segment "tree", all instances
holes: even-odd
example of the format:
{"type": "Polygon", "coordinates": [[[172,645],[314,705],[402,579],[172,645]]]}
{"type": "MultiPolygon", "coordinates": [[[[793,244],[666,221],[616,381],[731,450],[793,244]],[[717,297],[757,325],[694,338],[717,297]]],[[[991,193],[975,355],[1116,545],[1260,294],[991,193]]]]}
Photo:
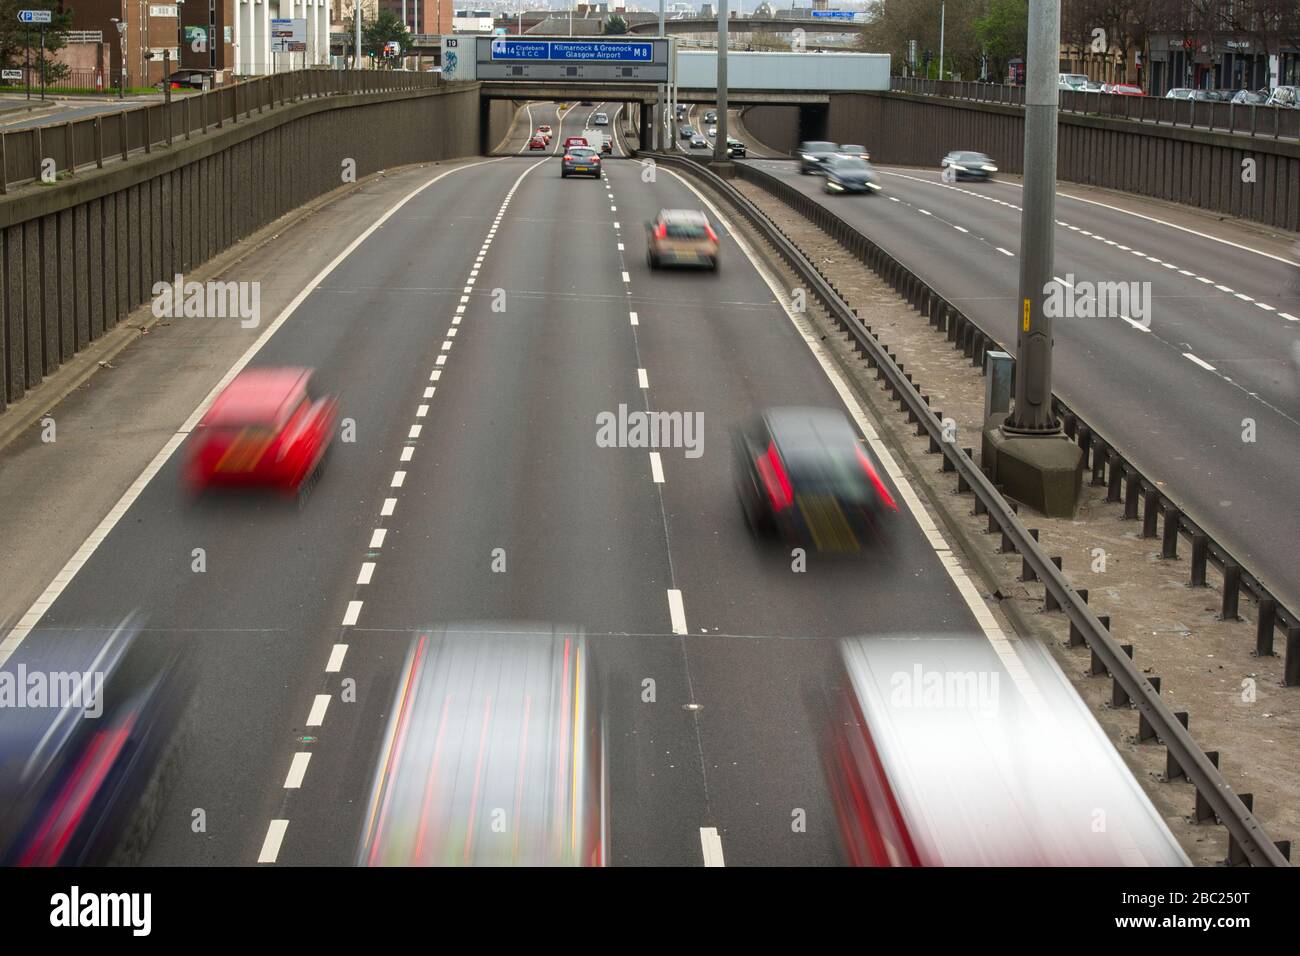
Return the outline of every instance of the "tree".
{"type": "Polygon", "coordinates": [[[34,81],[39,82],[40,43],[38,26],[28,26],[18,22],[18,11],[24,9],[43,9],[52,11],[52,23],[45,28],[45,74],[47,82],[64,77],[68,72],[68,65],[52,60],[51,55],[64,47],[67,42],[67,31],[72,25],[72,9],[62,10],[56,0],[0,0],[0,63],[9,68],[22,67],[27,61],[27,52],[29,48],[34,81]]]}
{"type": "Polygon", "coordinates": [[[399,45],[403,54],[410,48],[411,42],[410,34],[398,15],[390,11],[380,11],[377,19],[372,23],[362,28],[362,48],[367,55],[381,59],[387,42],[396,41],[399,45]]]}
{"type": "Polygon", "coordinates": [[[629,33],[629,25],[627,20],[623,16],[617,15],[611,15],[603,22],[602,32],[607,35],[622,35],[629,33]]]}
{"type": "Polygon", "coordinates": [[[987,55],[990,76],[997,78],[1006,76],[1008,63],[1014,57],[1024,55],[1027,45],[1028,0],[989,0],[987,13],[973,22],[975,36],[982,45],[987,55]]]}

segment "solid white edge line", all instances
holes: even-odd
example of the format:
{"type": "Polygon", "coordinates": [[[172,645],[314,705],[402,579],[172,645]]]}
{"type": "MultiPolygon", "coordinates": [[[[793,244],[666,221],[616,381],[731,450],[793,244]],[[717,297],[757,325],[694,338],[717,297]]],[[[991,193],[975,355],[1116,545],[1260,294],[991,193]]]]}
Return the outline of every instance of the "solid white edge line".
{"type": "Polygon", "coordinates": [[[678,589],[668,589],[667,592],[672,630],[673,634],[684,635],[688,633],[683,603],[682,592],[678,589]]]}
{"type": "Polygon", "coordinates": [[[236,361],[136,478],[23,616],[0,643],[0,665],[4,664],[58,598],[139,496],[179,447],[218,396],[248,364],[317,287],[354,251],[403,207],[423,191],[443,178],[459,171],[504,161],[504,157],[471,163],[441,172],[405,195],[351,242],[319,272],[315,275],[236,361]]]}
{"type": "Polygon", "coordinates": [[[311,758],[311,752],[295,752],[284,785],[284,789],[300,789],[301,785],[311,758]]]}
{"type": "Polygon", "coordinates": [[[704,867],[725,867],[725,861],[720,836],[715,827],[700,827],[700,836],[704,863],[704,867]]]}
{"type": "Polygon", "coordinates": [[[275,863],[289,822],[287,819],[272,819],[270,823],[261,849],[257,861],[259,863],[275,863]]]}

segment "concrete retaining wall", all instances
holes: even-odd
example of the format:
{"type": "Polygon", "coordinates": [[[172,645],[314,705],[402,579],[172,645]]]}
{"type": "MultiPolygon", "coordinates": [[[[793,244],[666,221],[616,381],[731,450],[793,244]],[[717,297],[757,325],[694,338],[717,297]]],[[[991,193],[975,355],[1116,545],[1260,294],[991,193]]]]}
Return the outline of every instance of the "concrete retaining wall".
{"type": "Polygon", "coordinates": [[[289,103],[132,158],[78,174],[55,185],[27,185],[0,199],[0,412],[37,386],[77,352],[122,321],[133,309],[151,299],[152,284],[189,271],[287,212],[342,185],[344,162],[354,160],[357,179],[387,167],[477,154],[480,140],[480,110],[477,84],[432,89],[341,95],[289,103]]]}
{"type": "MultiPolygon", "coordinates": [[[[1060,114],[1057,175],[1061,180],[1116,189],[1202,208],[1292,231],[1300,231],[1300,144],[1084,115],[1060,114]],[[1243,161],[1254,160],[1254,183],[1243,182],[1243,161]]],[[[879,163],[934,167],[952,149],[971,149],[989,154],[1006,172],[1023,172],[1023,111],[1015,107],[959,101],[902,93],[832,94],[826,138],[839,142],[864,143],[879,163]]],[[[750,110],[744,118],[747,125],[764,138],[750,121],[750,110]]]]}

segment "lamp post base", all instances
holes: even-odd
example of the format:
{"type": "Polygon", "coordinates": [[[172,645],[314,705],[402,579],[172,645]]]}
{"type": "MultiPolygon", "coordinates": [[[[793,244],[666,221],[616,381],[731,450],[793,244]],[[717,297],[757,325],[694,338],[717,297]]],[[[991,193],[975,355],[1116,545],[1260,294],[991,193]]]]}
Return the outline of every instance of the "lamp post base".
{"type": "Polygon", "coordinates": [[[1082,484],[1083,452],[1069,437],[1061,433],[1032,436],[1005,431],[1002,427],[1008,413],[997,413],[988,418],[982,432],[982,462],[989,468],[991,478],[1010,497],[1050,517],[1072,517],[1076,512],[1082,484]]]}

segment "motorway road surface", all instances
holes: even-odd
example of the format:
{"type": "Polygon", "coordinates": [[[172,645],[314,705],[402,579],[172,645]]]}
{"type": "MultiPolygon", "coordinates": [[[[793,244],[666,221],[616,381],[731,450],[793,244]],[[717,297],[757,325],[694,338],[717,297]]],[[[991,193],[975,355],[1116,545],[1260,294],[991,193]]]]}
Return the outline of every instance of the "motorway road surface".
{"type": "MultiPolygon", "coordinates": [[[[1054,389],[1107,437],[1150,479],[1161,482],[1193,516],[1292,608],[1300,608],[1300,564],[1293,555],[1300,533],[1296,465],[1300,460],[1300,251],[1290,253],[1282,243],[1231,242],[1058,193],[1054,275],[1071,282],[1123,281],[1150,290],[1149,329],[1118,318],[1058,318],[1055,323],[1054,389]],[[1244,441],[1253,421],[1254,441],[1244,441]]],[[[820,177],[802,176],[792,161],[749,160],[830,207],[876,241],[997,338],[1014,348],[1019,262],[1021,188],[1009,181],[942,183],[938,170],[879,167],[885,189],[878,196],[826,196],[820,177]]]]}
{"type": "MultiPolygon", "coordinates": [[[[766,405],[840,405],[838,392],[762,277],[723,228],[720,274],[651,273],[645,265],[642,223],[662,207],[702,205],[672,174],[645,183],[633,161],[610,161],[603,180],[561,180],[555,158],[507,157],[457,169],[416,195],[321,282],[253,358],[254,365],[311,365],[357,427],[355,443],[339,445],[305,508],[261,496],[186,497],[175,454],[141,491],[10,659],[35,668],[69,629],[109,626],[137,611],[150,639],[186,645],[201,678],[192,709],[196,737],[145,859],[154,864],[351,863],[406,640],[418,629],[454,621],[540,621],[585,628],[611,673],[608,704],[612,729],[612,861],[619,864],[701,864],[703,827],[717,827],[727,864],[819,864],[841,862],[837,832],[802,694],[830,667],[836,637],[862,632],[981,632],[968,601],[980,601],[962,574],[945,570],[930,538],[904,509],[891,550],[859,562],[812,557],[807,573],[792,573],[789,554],[755,549],[734,496],[726,427],[766,405]],[[596,415],[620,405],[704,414],[703,456],[665,449],[657,466],[645,450],[596,447],[596,415]],[[298,786],[286,787],[296,752],[312,754],[298,786]],[[343,678],[356,680],[356,702],[339,695],[343,678]],[[645,679],[656,681],[656,704],[641,701],[645,679]],[[490,570],[496,548],[505,549],[507,572],[490,570]],[[206,572],[192,570],[194,548],[205,550],[206,572]],[[206,814],[206,831],[192,832],[197,808],[206,814]],[[672,590],[683,596],[680,615],[669,609],[672,590]],[[808,832],[791,826],[802,809],[808,832]]],[[[574,126],[535,106],[533,121],[552,122],[559,139],[574,126]]]]}

